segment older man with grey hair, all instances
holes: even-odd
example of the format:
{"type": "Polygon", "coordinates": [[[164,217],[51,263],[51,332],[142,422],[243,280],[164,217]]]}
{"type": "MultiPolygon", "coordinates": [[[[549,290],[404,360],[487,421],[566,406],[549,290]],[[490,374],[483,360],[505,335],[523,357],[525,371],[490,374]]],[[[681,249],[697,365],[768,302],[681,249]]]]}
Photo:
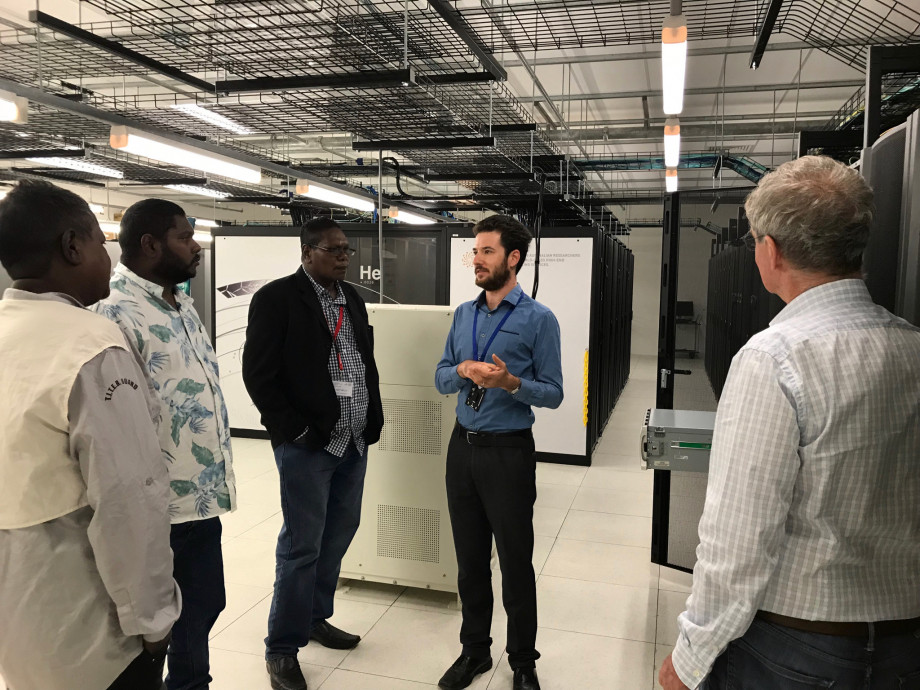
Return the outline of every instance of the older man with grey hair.
{"type": "Polygon", "coordinates": [[[736,354],[719,404],[692,593],[678,621],[679,636],[658,677],[665,690],[743,688],[779,690],[813,688],[920,688],[920,344],[920,330],[873,303],[861,277],[861,258],[868,239],[873,210],[872,191],[858,173],[826,157],[802,157],[765,176],[745,204],[751,227],[749,239],[764,286],[788,304],[764,331],[756,335],[736,354]]]}

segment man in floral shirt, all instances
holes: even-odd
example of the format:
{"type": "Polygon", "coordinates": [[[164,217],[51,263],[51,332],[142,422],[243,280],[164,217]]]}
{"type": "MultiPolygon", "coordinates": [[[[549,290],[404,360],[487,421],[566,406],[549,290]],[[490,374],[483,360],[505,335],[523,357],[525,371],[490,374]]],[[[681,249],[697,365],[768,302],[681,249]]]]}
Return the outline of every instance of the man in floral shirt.
{"type": "Polygon", "coordinates": [[[175,286],[195,276],[202,248],[193,240],[194,231],[182,208],[166,200],[148,199],[132,205],[123,215],[119,240],[123,255],[111,278],[111,296],[96,305],[95,310],[116,322],[140,352],[161,401],[161,416],[158,422],[159,443],[168,467],[170,486],[171,545],[174,553],[174,575],[183,595],[182,613],[174,628],[168,655],[167,690],[196,690],[209,688],[208,634],[225,604],[220,514],[234,510],[236,501],[227,410],[220,387],[216,355],[193,305],[193,300],[175,286]]]}

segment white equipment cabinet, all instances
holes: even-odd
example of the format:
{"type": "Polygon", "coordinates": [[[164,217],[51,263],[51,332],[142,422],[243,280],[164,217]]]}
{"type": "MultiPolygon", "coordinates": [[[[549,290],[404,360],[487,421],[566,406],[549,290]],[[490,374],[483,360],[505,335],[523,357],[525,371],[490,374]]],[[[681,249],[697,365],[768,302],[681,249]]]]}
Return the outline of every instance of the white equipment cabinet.
{"type": "Polygon", "coordinates": [[[370,447],[362,508],[361,525],[342,563],[341,577],[457,592],[457,570],[445,489],[445,465],[448,445],[455,420],[456,395],[440,395],[434,386],[435,368],[441,356],[452,321],[453,308],[444,306],[382,305],[367,304],[369,322],[374,331],[375,357],[380,375],[380,387],[385,421],[380,442],[370,447]]]}

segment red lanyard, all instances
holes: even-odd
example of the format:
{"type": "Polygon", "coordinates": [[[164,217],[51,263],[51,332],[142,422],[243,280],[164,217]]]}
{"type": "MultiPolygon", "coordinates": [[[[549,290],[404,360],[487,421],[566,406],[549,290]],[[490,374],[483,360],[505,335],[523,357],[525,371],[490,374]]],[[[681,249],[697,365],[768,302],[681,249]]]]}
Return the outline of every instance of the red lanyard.
{"type": "MultiPolygon", "coordinates": [[[[342,326],[344,317],[344,307],[340,306],[338,321],[332,334],[333,336],[333,346],[336,351],[339,369],[344,370],[341,353],[337,344],[337,338],[342,326]]],[[[330,331],[331,329],[331,322],[330,325],[330,331]]]]}

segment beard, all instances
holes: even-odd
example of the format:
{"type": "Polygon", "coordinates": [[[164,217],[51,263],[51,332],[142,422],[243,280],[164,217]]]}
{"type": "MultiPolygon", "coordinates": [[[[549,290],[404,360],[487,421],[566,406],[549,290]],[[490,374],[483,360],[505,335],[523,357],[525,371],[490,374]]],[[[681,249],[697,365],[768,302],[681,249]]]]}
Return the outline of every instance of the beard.
{"type": "Polygon", "coordinates": [[[506,260],[501,266],[497,268],[490,274],[481,279],[476,277],[475,284],[480,288],[487,291],[493,291],[498,290],[505,286],[510,276],[511,272],[507,264],[506,260]]]}
{"type": "Polygon", "coordinates": [[[193,263],[186,262],[175,253],[164,247],[164,252],[160,263],[157,268],[157,273],[173,285],[181,284],[197,275],[197,266],[193,263]]]}

